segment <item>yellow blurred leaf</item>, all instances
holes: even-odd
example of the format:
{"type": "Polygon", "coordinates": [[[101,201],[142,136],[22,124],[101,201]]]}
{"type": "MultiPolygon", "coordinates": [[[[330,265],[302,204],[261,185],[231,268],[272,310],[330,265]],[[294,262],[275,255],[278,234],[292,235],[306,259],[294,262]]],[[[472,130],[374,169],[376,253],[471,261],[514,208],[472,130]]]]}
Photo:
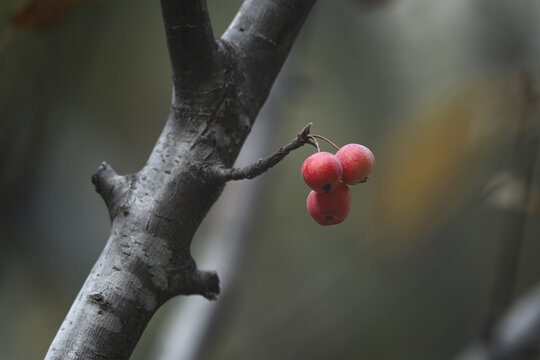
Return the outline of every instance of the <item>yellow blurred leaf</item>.
{"type": "Polygon", "coordinates": [[[497,79],[467,86],[457,91],[453,95],[422,110],[410,121],[401,122],[406,125],[396,129],[384,143],[386,149],[377,158],[378,170],[375,177],[377,202],[374,214],[374,227],[378,240],[402,247],[441,224],[453,211],[457,210],[467,196],[467,192],[473,184],[487,153],[496,149],[501,138],[514,134],[520,107],[519,77],[513,76],[511,78],[497,79]]]}

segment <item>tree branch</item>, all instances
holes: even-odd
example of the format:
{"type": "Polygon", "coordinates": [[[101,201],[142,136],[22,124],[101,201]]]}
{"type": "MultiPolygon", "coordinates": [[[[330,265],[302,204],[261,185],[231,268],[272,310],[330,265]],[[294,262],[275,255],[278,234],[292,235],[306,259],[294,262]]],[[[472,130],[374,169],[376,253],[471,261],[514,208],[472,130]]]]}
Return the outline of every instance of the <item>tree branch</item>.
{"type": "MultiPolygon", "coordinates": [[[[216,304],[202,301],[195,298],[190,298],[179,304],[172,310],[162,331],[153,345],[153,350],[148,358],[156,360],[193,360],[210,358],[216,344],[225,330],[224,326],[234,315],[235,294],[242,285],[241,276],[244,270],[245,264],[259,239],[254,232],[257,227],[256,209],[268,195],[268,191],[260,191],[270,185],[264,176],[248,182],[228,184],[218,202],[214,207],[214,216],[210,218],[212,230],[206,242],[201,262],[211,264],[219,271],[223,290],[216,304]]],[[[282,71],[278,76],[269,97],[257,118],[256,124],[237,159],[237,163],[245,163],[254,157],[263,156],[267,153],[271,138],[267,133],[274,132],[283,120],[283,109],[287,107],[298,91],[298,83],[292,76],[301,64],[302,56],[295,56],[292,52],[282,71]]]]}
{"type": "MultiPolygon", "coordinates": [[[[191,255],[191,242],[200,224],[223,190],[226,176],[238,177],[242,172],[216,177],[203,181],[193,173],[193,167],[200,168],[208,164],[226,167],[232,166],[241,148],[302,23],[314,0],[276,1],[246,1],[238,21],[263,21],[262,25],[252,22],[254,41],[232,35],[233,42],[216,42],[213,38],[205,0],[161,0],[163,14],[175,84],[173,102],[166,124],[146,164],[140,171],[125,177],[117,175],[110,166],[103,164],[93,178],[97,191],[103,196],[111,215],[111,234],[104,250],[68,313],[47,354],[46,359],[128,359],[136,343],[154,312],[167,300],[177,295],[200,295],[213,300],[220,291],[217,273],[200,271],[191,255]],[[264,50],[261,35],[277,45],[270,51],[264,50]],[[257,84],[262,73],[266,83],[257,84]]],[[[278,162],[290,151],[310,141],[307,137],[307,132],[261,164],[246,172],[255,173],[278,162]]]]}
{"type": "Polygon", "coordinates": [[[227,168],[221,165],[213,166],[204,168],[204,170],[208,172],[210,176],[217,178],[222,181],[249,179],[255,178],[265,172],[278,163],[287,155],[292,151],[306,144],[315,145],[310,135],[311,122],[302,129],[295,139],[275,152],[253,164],[242,168],[227,168]]]}
{"type": "Polygon", "coordinates": [[[316,0],[246,0],[228,29],[221,38],[235,47],[249,77],[248,79],[250,91],[256,104],[261,104],[266,99],[271,87],[285,60],[299,31],[316,0]]]}
{"type": "Polygon", "coordinates": [[[172,68],[176,94],[180,95],[188,91],[194,91],[208,80],[212,79],[217,66],[217,44],[214,38],[207,8],[206,0],[161,0],[161,4],[167,41],[172,68]]]}

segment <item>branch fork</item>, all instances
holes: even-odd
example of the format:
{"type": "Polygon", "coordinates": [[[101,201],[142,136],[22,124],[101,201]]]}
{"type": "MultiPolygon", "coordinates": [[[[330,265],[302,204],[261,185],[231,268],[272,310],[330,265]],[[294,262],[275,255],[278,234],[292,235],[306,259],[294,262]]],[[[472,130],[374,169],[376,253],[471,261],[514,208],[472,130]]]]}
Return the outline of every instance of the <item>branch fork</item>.
{"type": "Polygon", "coordinates": [[[189,250],[197,228],[219,196],[226,181],[258,176],[282,160],[289,152],[306,144],[314,145],[309,123],[294,140],[266,158],[246,168],[238,169],[216,166],[201,169],[208,175],[202,182],[190,168],[192,163],[207,163],[209,158],[216,164],[233,164],[280,70],[295,39],[315,0],[264,1],[245,0],[234,21],[219,41],[214,38],[205,0],[160,0],[173,77],[173,101],[168,120],[145,166],[135,175],[119,176],[109,164],[102,163],[92,179],[97,191],[105,201],[112,221],[112,231],[103,251],[50,347],[46,360],[61,359],[110,359],[127,360],[151,317],[163,302],[178,294],[190,295],[199,294],[212,301],[219,293],[219,279],[216,273],[198,270],[189,250]],[[110,311],[102,311],[102,304],[111,304],[110,311]],[[215,132],[216,141],[203,141],[215,132]],[[191,147],[198,138],[202,140],[195,147],[191,147]]]}

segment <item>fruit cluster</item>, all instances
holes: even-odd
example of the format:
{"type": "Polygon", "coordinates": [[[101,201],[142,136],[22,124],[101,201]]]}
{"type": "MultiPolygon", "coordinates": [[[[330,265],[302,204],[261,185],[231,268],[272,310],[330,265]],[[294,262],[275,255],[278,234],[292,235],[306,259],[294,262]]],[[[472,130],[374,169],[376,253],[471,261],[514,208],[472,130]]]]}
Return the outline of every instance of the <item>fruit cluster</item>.
{"type": "Polygon", "coordinates": [[[347,185],[352,185],[366,181],[368,175],[374,167],[375,161],[373,154],[367,147],[357,144],[349,144],[339,148],[329,140],[319,135],[312,135],[313,141],[317,137],[329,142],[338,149],[336,155],[326,152],[321,152],[317,143],[318,152],[308,157],[302,165],[302,176],[307,185],[312,189],[307,198],[307,210],[317,223],[325,226],[338,224],[344,221],[350,212],[352,200],[351,191],[347,185]]]}

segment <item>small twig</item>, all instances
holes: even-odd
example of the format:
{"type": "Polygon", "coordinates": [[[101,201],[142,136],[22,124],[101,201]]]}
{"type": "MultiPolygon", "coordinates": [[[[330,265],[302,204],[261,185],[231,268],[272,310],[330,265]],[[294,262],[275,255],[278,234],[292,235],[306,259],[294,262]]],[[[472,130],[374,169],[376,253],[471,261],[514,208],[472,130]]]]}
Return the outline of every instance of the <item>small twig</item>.
{"type": "Polygon", "coordinates": [[[295,139],[272,154],[251,165],[241,168],[228,168],[224,166],[214,166],[203,169],[209,172],[211,176],[218,178],[223,181],[247,179],[255,178],[268,170],[279,162],[292,151],[307,144],[317,147],[313,140],[310,133],[312,123],[308,123],[298,135],[295,139]]]}

